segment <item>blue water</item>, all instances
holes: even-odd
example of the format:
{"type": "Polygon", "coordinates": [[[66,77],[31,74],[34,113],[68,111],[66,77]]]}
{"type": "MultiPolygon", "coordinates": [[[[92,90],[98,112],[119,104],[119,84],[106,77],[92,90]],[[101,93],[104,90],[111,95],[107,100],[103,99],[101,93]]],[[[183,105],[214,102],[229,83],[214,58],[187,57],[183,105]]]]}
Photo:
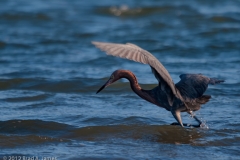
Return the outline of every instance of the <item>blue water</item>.
{"type": "MultiPolygon", "coordinates": [[[[230,0],[208,1],[204,0],[180,1],[153,0],[143,1],[135,0],[121,1],[112,1],[108,0],[96,1],[37,0],[33,1],[23,0],[0,0],[0,102],[1,106],[0,131],[0,158],[14,159],[34,157],[40,159],[48,158],[57,159],[220,159],[239,159],[240,141],[239,127],[240,99],[240,0],[230,0]],[[175,83],[179,81],[179,75],[185,73],[201,73],[207,76],[226,80],[222,84],[210,86],[206,93],[212,96],[211,100],[195,113],[207,125],[209,129],[189,128],[183,128],[169,125],[175,120],[169,112],[143,100],[132,92],[127,80],[120,80],[98,94],[94,94],[107,80],[113,71],[117,69],[124,69],[131,70],[136,76],[142,88],[150,89],[157,85],[157,81],[152,73],[149,66],[107,55],[94,47],[90,41],[97,41],[121,43],[133,43],[147,50],[159,59],[169,72],[175,83]]],[[[197,123],[187,114],[183,112],[182,116],[184,123],[197,123]]]]}

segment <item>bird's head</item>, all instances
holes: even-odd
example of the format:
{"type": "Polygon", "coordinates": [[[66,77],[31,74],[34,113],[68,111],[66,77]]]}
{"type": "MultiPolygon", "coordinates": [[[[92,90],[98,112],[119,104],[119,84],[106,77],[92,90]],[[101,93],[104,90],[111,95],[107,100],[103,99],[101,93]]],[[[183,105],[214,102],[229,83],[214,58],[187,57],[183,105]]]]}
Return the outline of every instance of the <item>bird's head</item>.
{"type": "Polygon", "coordinates": [[[97,94],[98,93],[105,88],[113,83],[121,78],[120,74],[121,76],[121,70],[117,70],[113,72],[108,80],[96,93],[97,94]]]}

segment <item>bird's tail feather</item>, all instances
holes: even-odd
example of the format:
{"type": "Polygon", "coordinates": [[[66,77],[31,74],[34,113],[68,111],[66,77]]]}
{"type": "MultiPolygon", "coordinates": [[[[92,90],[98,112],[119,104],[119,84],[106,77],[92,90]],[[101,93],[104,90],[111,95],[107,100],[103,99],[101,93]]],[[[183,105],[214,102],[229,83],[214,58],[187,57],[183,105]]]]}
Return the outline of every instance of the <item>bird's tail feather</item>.
{"type": "Polygon", "coordinates": [[[220,80],[215,78],[210,78],[209,84],[210,84],[214,85],[219,83],[226,82],[224,80],[220,80]]]}
{"type": "Polygon", "coordinates": [[[211,96],[209,95],[203,95],[197,99],[197,102],[200,104],[204,104],[206,103],[210,100],[211,96]]]}

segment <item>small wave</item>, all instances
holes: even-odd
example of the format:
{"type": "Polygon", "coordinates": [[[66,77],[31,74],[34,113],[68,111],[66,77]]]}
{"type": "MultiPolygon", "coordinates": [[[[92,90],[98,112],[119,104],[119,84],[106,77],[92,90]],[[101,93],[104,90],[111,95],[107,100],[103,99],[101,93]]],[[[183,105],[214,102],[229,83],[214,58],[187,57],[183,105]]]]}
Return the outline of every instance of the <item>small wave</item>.
{"type": "Polygon", "coordinates": [[[109,69],[109,66],[114,65],[120,66],[122,61],[122,59],[118,58],[114,58],[111,56],[105,56],[103,57],[98,57],[94,59],[87,60],[83,62],[82,61],[82,65],[84,65],[88,66],[90,64],[94,66],[108,67],[109,69]]]}
{"type": "Polygon", "coordinates": [[[125,124],[127,125],[132,124],[130,125],[137,124],[144,124],[159,123],[163,123],[165,122],[160,122],[159,119],[155,119],[144,117],[136,116],[132,116],[125,118],[120,117],[122,116],[115,116],[111,117],[94,117],[88,118],[80,122],[84,122],[86,124],[91,125],[112,125],[125,124]]]}
{"type": "Polygon", "coordinates": [[[1,135],[0,133],[0,147],[5,148],[9,148],[21,146],[22,148],[24,145],[28,146],[35,145],[39,145],[49,143],[54,143],[67,142],[70,140],[59,138],[55,138],[47,136],[31,135],[1,135]]]}
{"type": "Polygon", "coordinates": [[[219,23],[234,22],[239,22],[240,20],[239,19],[231,18],[233,17],[221,16],[214,16],[210,18],[211,21],[219,23]]]}
{"type": "Polygon", "coordinates": [[[100,124],[98,125],[102,124],[101,125],[105,124],[105,125],[109,124],[113,124],[119,121],[119,119],[115,117],[113,118],[105,117],[107,118],[103,117],[90,117],[92,118],[88,118],[82,121],[83,122],[87,124],[98,124],[96,125],[100,124]]]}
{"type": "Polygon", "coordinates": [[[71,133],[63,137],[68,138],[79,139],[89,141],[100,141],[109,139],[114,138],[133,139],[138,140],[149,141],[165,143],[176,144],[191,144],[194,140],[202,137],[202,136],[198,131],[193,129],[189,130],[178,126],[164,125],[163,126],[151,125],[112,125],[108,126],[93,126],[85,127],[73,130],[71,133]]]}
{"type": "MultiPolygon", "coordinates": [[[[29,90],[45,91],[52,92],[64,92],[62,93],[71,92],[82,92],[80,93],[96,92],[98,88],[99,88],[106,82],[109,77],[106,77],[101,79],[83,78],[78,78],[67,80],[58,81],[34,78],[21,78],[5,79],[1,79],[0,82],[0,90],[18,89],[29,90]]],[[[104,93],[113,92],[131,91],[130,87],[129,82],[116,82],[115,84],[108,88],[104,93]]],[[[51,95],[49,94],[39,94],[41,95],[36,95],[27,97],[23,97],[11,98],[6,99],[7,101],[11,101],[11,102],[23,100],[30,101],[37,100],[46,99],[51,95]]],[[[157,84],[140,84],[143,88],[148,89],[154,88],[157,84]]]]}
{"type": "Polygon", "coordinates": [[[142,12],[140,11],[143,9],[139,8],[134,8],[130,9],[127,5],[122,5],[118,7],[115,7],[117,6],[107,7],[101,8],[97,10],[99,12],[105,14],[112,14],[116,16],[123,16],[132,15],[136,15],[142,12]]]}
{"type": "Polygon", "coordinates": [[[26,20],[35,21],[37,20],[42,21],[47,21],[51,20],[50,16],[49,16],[44,13],[36,13],[36,14],[24,12],[13,12],[9,13],[6,13],[0,14],[0,19],[15,21],[20,20],[18,21],[22,20],[26,20]]]}
{"type": "MultiPolygon", "coordinates": [[[[52,92],[87,92],[96,91],[97,87],[96,86],[99,82],[99,81],[95,79],[81,78],[60,81],[48,80],[40,78],[14,78],[12,79],[1,79],[0,82],[0,90],[20,89],[29,90],[47,91],[52,92]]],[[[47,98],[51,95],[48,94],[42,94],[44,95],[40,95],[29,97],[24,97],[14,98],[16,99],[10,98],[6,100],[11,101],[17,101],[22,99],[26,99],[28,101],[34,100],[34,99],[38,100],[42,99],[47,98]]],[[[101,85],[100,83],[99,86],[101,85]]]]}
{"type": "Polygon", "coordinates": [[[40,42],[39,43],[39,44],[46,45],[52,45],[56,44],[57,46],[57,44],[62,45],[70,43],[70,41],[68,40],[54,39],[47,39],[45,40],[44,40],[40,42]]]}
{"type": "Polygon", "coordinates": [[[176,8],[172,6],[159,6],[139,7],[132,8],[127,5],[121,5],[119,6],[114,6],[98,8],[97,12],[104,14],[108,14],[117,16],[121,16],[125,17],[130,16],[142,16],[151,14],[156,13],[163,13],[172,11],[176,8]]]}
{"type": "Polygon", "coordinates": [[[32,45],[30,44],[28,44],[24,42],[12,42],[0,41],[0,49],[3,48],[7,47],[14,48],[24,49],[28,49],[32,48],[32,45]]]}
{"type": "Polygon", "coordinates": [[[1,79],[0,82],[0,90],[5,90],[15,88],[17,86],[21,86],[22,84],[31,83],[32,81],[31,79],[21,78],[14,78],[12,79],[1,79]]]}
{"type": "Polygon", "coordinates": [[[62,138],[60,135],[72,129],[73,127],[69,125],[50,121],[34,120],[10,120],[8,121],[0,121],[0,147],[4,147],[2,148],[8,147],[12,148],[11,147],[35,145],[39,145],[47,143],[56,143],[67,142],[70,140],[62,138]]]}
{"type": "Polygon", "coordinates": [[[202,146],[238,146],[240,145],[239,141],[240,143],[240,137],[234,137],[230,138],[223,138],[216,140],[205,141],[204,143],[199,143],[195,145],[202,146]]]}
{"type": "Polygon", "coordinates": [[[5,101],[10,102],[20,102],[25,101],[23,102],[29,101],[27,102],[32,101],[40,101],[45,100],[50,97],[50,94],[39,94],[41,95],[31,96],[26,96],[22,97],[10,98],[5,99],[5,101]]]}
{"type": "Polygon", "coordinates": [[[217,130],[215,129],[211,129],[207,132],[205,132],[205,138],[203,139],[201,139],[195,142],[194,145],[201,146],[239,146],[240,144],[240,138],[238,134],[239,132],[239,130],[233,129],[221,129],[217,130]]]}
{"type": "Polygon", "coordinates": [[[1,41],[0,42],[0,48],[4,48],[7,44],[5,42],[1,41]]]}
{"type": "MultiPolygon", "coordinates": [[[[172,144],[188,144],[196,146],[220,146],[239,145],[240,138],[238,135],[239,131],[232,129],[226,129],[214,130],[216,129],[205,130],[194,128],[183,128],[178,126],[166,125],[139,125],[133,124],[123,125],[125,124],[113,125],[89,126],[79,128],[69,125],[61,123],[49,121],[35,120],[10,120],[8,121],[1,121],[0,124],[0,142],[1,146],[9,147],[27,144],[31,144],[54,143],[58,143],[75,140],[86,141],[107,141],[115,139],[129,139],[148,142],[152,142],[172,144]],[[9,141],[8,145],[6,145],[6,141],[9,141]]],[[[138,120],[140,117],[131,117],[130,119],[138,120]]]]}
{"type": "Polygon", "coordinates": [[[10,120],[6,121],[0,121],[1,131],[1,133],[8,134],[17,134],[21,135],[25,134],[36,135],[49,135],[47,136],[55,135],[55,136],[67,131],[68,130],[72,129],[72,126],[65,124],[50,121],[34,120],[10,120]]]}
{"type": "Polygon", "coordinates": [[[38,109],[36,108],[43,110],[43,108],[48,108],[50,106],[54,106],[54,102],[43,102],[41,103],[36,103],[28,105],[20,106],[19,105],[18,110],[25,110],[38,109]]]}

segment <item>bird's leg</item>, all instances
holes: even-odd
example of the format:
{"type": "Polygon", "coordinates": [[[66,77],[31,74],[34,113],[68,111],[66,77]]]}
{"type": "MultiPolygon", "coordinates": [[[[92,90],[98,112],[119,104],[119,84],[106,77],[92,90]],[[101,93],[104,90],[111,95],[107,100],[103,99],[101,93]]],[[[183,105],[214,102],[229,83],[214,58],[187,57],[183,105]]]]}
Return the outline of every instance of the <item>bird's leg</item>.
{"type": "Polygon", "coordinates": [[[199,124],[198,128],[199,126],[200,128],[203,123],[200,119],[198,119],[194,113],[192,112],[194,111],[190,111],[188,112],[199,124]]]}
{"type": "Polygon", "coordinates": [[[203,125],[202,121],[197,118],[192,111],[188,111],[188,112],[191,116],[192,117],[200,124],[196,125],[192,125],[190,124],[180,123],[182,122],[181,119],[180,110],[174,110],[176,111],[173,110],[171,111],[174,117],[178,122],[179,123],[173,123],[170,125],[181,125],[183,128],[183,126],[190,127],[196,127],[197,128],[202,127],[202,123],[203,125]]]}
{"type": "Polygon", "coordinates": [[[180,125],[183,127],[184,127],[181,119],[181,114],[180,110],[172,109],[171,112],[172,114],[179,124],[180,125]]]}

